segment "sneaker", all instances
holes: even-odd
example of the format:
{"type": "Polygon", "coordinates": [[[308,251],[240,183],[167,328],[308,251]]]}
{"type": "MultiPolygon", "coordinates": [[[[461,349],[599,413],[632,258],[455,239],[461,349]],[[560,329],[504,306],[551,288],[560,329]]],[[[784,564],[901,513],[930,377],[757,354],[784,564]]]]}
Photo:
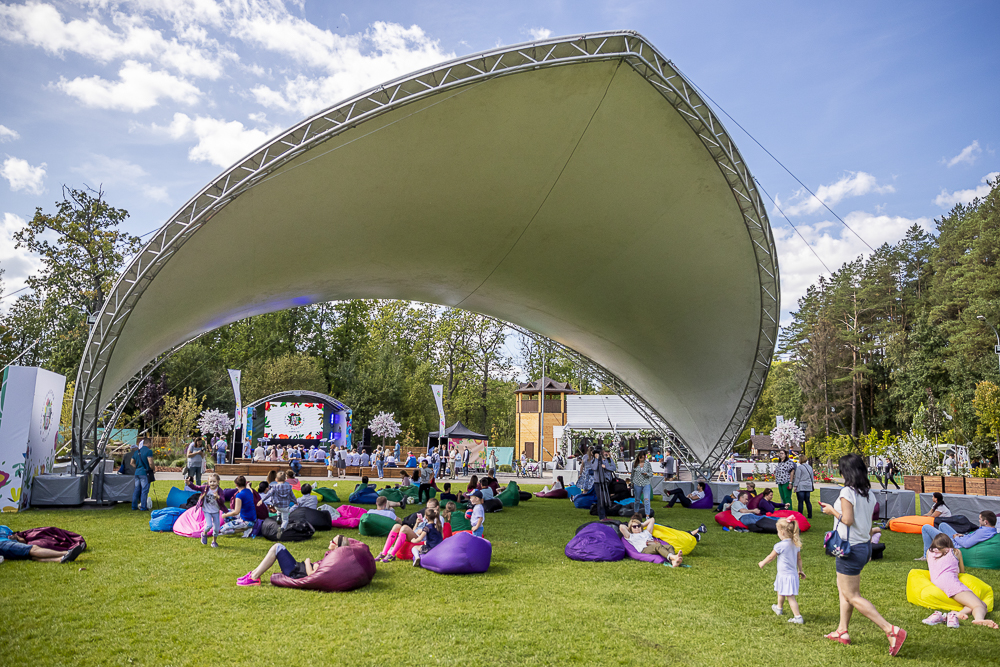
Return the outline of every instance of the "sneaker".
{"type": "Polygon", "coordinates": [[[947,620],[947,628],[960,628],[958,613],[953,611],[948,613],[947,620]]]}
{"type": "Polygon", "coordinates": [[[927,560],[926,556],[920,556],[922,557],[915,558],[914,561],[924,562],[928,561],[927,560]]]}
{"type": "Polygon", "coordinates": [[[698,531],[700,532],[698,533],[703,533],[707,532],[707,529],[704,523],[700,525],[698,531]]]}
{"type": "Polygon", "coordinates": [[[922,621],[924,624],[933,626],[946,622],[946,616],[940,611],[934,611],[931,615],[922,621]]]}
{"type": "Polygon", "coordinates": [[[800,615],[796,615],[798,616],[794,616],[788,620],[788,623],[800,624],[804,624],[804,620],[802,616],[800,615]]]}
{"type": "Polygon", "coordinates": [[[252,576],[252,571],[241,577],[237,579],[237,586],[258,586],[262,583],[260,579],[254,579],[252,576]]]}
{"type": "Polygon", "coordinates": [[[214,548],[218,548],[219,546],[219,544],[215,541],[213,540],[212,544],[211,542],[211,547],[214,548]]]}
{"type": "Polygon", "coordinates": [[[696,538],[696,542],[700,542],[701,538],[701,533],[699,532],[697,533],[695,533],[694,536],[696,538]]]}
{"type": "Polygon", "coordinates": [[[781,616],[783,615],[783,608],[779,606],[776,604],[772,604],[771,607],[772,610],[776,615],[781,616]]]}
{"type": "Polygon", "coordinates": [[[414,567],[420,567],[420,553],[416,551],[413,552],[412,565],[414,567]]]}
{"type": "Polygon", "coordinates": [[[69,562],[73,561],[77,558],[80,553],[82,553],[85,547],[82,545],[77,545],[67,552],[60,560],[60,562],[69,562]]]}
{"type": "Polygon", "coordinates": [[[202,535],[201,537],[201,541],[202,545],[206,545],[208,544],[207,537],[206,535],[202,535]]]}

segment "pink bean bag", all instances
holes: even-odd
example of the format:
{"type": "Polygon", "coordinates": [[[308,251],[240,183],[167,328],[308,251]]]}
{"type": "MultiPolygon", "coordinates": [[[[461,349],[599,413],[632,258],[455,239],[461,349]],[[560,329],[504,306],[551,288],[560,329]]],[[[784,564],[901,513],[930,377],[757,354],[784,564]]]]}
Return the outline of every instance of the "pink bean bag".
{"type": "Polygon", "coordinates": [[[368,585],[376,574],[376,563],[367,545],[351,538],[346,545],[327,552],[312,575],[296,580],[279,573],[270,575],[270,583],[274,586],[331,592],[340,592],[353,590],[368,585]]]}
{"type": "Polygon", "coordinates": [[[795,520],[799,527],[800,532],[806,532],[811,528],[811,524],[805,516],[798,512],[790,510],[777,510],[767,516],[780,517],[786,517],[795,520]]]}
{"type": "Polygon", "coordinates": [[[205,518],[201,506],[196,506],[189,509],[177,518],[172,529],[174,533],[185,537],[200,537],[205,524],[205,518]]]}
{"type": "Polygon", "coordinates": [[[332,527],[337,528],[358,528],[360,521],[360,517],[368,511],[366,509],[349,505],[342,505],[337,509],[341,516],[331,522],[332,527]]]}
{"type": "Polygon", "coordinates": [[[564,489],[555,489],[545,493],[540,492],[533,494],[537,497],[542,498],[548,498],[565,499],[569,497],[568,492],[564,489]]]}
{"type": "Polygon", "coordinates": [[[629,541],[622,537],[621,539],[622,543],[625,548],[625,552],[628,557],[635,560],[657,564],[661,564],[665,562],[665,558],[657,554],[644,554],[637,550],[635,548],[629,541]]]}
{"type": "Polygon", "coordinates": [[[736,519],[729,510],[725,510],[715,515],[715,520],[720,526],[732,528],[746,528],[746,526],[736,519]]]}

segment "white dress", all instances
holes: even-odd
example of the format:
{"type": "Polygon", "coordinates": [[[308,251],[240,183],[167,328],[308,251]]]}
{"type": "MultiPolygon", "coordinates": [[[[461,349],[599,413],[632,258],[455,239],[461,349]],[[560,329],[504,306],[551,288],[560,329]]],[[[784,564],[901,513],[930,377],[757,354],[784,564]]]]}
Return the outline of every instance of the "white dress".
{"type": "Polygon", "coordinates": [[[791,540],[785,539],[775,545],[774,550],[778,553],[777,562],[777,573],[773,588],[778,595],[794,596],[798,595],[799,587],[799,581],[797,563],[797,557],[800,550],[791,540]]]}

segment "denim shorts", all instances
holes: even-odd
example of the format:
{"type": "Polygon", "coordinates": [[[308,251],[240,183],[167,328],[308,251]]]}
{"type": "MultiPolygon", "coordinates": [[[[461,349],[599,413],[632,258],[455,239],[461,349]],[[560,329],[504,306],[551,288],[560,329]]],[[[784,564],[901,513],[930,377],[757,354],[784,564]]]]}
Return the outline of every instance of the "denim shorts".
{"type": "Polygon", "coordinates": [[[865,543],[855,544],[851,545],[851,550],[849,555],[836,558],[836,573],[852,576],[859,576],[864,567],[870,559],[871,553],[871,545],[869,541],[865,543]]]}
{"type": "Polygon", "coordinates": [[[30,559],[31,545],[22,543],[12,539],[0,539],[0,556],[10,560],[26,560],[30,559]]]}

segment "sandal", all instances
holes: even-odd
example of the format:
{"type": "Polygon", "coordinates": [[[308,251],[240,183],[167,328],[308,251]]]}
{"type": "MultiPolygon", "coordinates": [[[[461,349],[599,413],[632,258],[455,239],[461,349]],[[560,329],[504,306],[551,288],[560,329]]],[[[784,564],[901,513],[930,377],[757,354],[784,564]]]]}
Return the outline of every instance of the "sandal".
{"type": "Polygon", "coordinates": [[[835,631],[825,635],[825,638],[838,642],[844,645],[850,645],[851,641],[849,635],[847,631],[835,631]]]}
{"type": "Polygon", "coordinates": [[[892,626],[892,630],[886,634],[886,635],[890,642],[890,656],[896,656],[901,648],[907,636],[907,632],[897,626],[892,626]]]}

